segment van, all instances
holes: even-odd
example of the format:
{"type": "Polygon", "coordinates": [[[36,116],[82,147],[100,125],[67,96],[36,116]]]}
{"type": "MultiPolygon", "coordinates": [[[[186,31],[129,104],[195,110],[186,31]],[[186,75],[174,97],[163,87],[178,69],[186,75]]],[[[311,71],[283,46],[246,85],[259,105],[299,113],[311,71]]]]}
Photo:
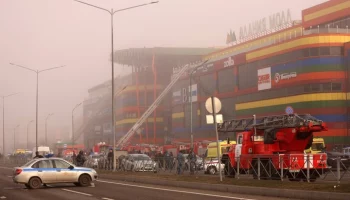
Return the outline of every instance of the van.
{"type": "MultiPolygon", "coordinates": [[[[217,156],[217,142],[212,142],[208,144],[206,153],[205,154],[204,173],[207,174],[216,174],[219,170],[219,160],[217,156]]],[[[220,158],[224,153],[228,152],[229,148],[234,144],[236,144],[236,141],[231,141],[229,142],[226,140],[222,141],[218,141],[220,146],[219,150],[220,158]]],[[[221,171],[223,171],[224,167],[224,164],[220,162],[221,171]]]]}
{"type": "MultiPolygon", "coordinates": [[[[49,147],[47,146],[38,146],[38,150],[39,154],[40,155],[44,156],[48,154],[52,154],[52,152],[51,152],[49,147]]],[[[33,148],[32,157],[34,157],[36,156],[36,147],[33,148]]]]}
{"type": "MultiPolygon", "coordinates": [[[[207,149],[205,156],[207,158],[217,158],[217,142],[212,142],[208,144],[207,149]]],[[[220,156],[224,153],[226,153],[233,144],[236,144],[236,141],[232,141],[228,142],[231,144],[228,144],[227,140],[226,140],[218,142],[220,146],[219,150],[220,156]]]]}

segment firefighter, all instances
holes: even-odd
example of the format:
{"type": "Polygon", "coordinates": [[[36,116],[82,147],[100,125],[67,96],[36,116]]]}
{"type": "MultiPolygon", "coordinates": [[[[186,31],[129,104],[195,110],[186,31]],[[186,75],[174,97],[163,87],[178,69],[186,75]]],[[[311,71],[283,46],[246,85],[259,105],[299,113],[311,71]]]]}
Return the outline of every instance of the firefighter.
{"type": "Polygon", "coordinates": [[[193,150],[194,149],[190,149],[189,155],[187,157],[189,163],[190,173],[190,174],[194,174],[194,173],[196,166],[196,159],[197,161],[196,155],[193,150]]]}

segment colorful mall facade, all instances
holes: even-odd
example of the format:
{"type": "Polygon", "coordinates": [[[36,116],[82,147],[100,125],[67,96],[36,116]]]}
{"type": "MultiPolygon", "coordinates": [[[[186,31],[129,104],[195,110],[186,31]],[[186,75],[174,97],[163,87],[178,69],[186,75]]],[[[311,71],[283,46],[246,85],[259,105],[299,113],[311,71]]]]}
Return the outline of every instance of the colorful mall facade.
{"type": "MultiPolygon", "coordinates": [[[[302,21],[294,21],[287,27],[254,35],[244,41],[237,41],[232,46],[222,49],[160,48],[119,50],[114,55],[118,63],[132,68],[131,75],[115,79],[117,87],[122,89],[115,98],[116,106],[116,129],[117,137],[125,134],[165,87],[169,84],[172,73],[185,64],[200,60],[209,60],[206,65],[196,70],[191,79],[191,87],[189,75],[185,75],[177,82],[172,91],[159,107],[150,117],[133,139],[133,143],[155,143],[162,144],[174,141],[190,142],[191,126],[195,141],[214,140],[215,136],[213,125],[207,124],[206,117],[205,100],[212,95],[218,97],[222,103],[221,113],[225,119],[259,116],[283,114],[287,112],[301,113],[308,113],[328,123],[329,131],[316,134],[323,137],[328,145],[350,145],[350,115],[349,111],[350,85],[349,75],[350,61],[350,1],[344,0],[331,0],[302,11],[302,21]],[[189,101],[192,96],[192,112],[189,101]],[[192,125],[190,119],[192,113],[192,125]]],[[[83,130],[86,145],[91,146],[103,140],[107,143],[112,142],[110,108],[111,101],[110,88],[106,82],[89,90],[89,103],[84,104],[84,119],[87,124],[83,130]]],[[[234,135],[220,135],[222,139],[234,135]]]]}

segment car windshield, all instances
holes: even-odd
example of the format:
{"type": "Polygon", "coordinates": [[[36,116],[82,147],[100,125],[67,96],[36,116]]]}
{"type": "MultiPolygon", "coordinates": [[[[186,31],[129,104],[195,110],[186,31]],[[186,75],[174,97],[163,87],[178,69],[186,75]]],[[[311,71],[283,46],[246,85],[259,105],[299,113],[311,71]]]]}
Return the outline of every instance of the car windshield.
{"type": "Polygon", "coordinates": [[[323,143],[315,143],[313,144],[312,145],[312,150],[315,151],[321,151],[324,147],[323,143]]]}
{"type": "Polygon", "coordinates": [[[151,160],[151,158],[147,156],[137,155],[138,156],[133,156],[134,160],[151,160]]]}
{"type": "Polygon", "coordinates": [[[32,160],[21,166],[22,167],[28,167],[32,165],[33,163],[37,161],[38,160],[32,160]]]}

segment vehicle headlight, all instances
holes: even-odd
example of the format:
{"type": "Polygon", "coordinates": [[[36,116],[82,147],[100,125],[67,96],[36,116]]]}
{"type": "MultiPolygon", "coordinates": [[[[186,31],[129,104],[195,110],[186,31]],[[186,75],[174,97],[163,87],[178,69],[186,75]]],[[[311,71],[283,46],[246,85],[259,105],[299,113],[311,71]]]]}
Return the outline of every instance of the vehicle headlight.
{"type": "Polygon", "coordinates": [[[98,173],[94,170],[92,170],[92,173],[96,174],[98,173]]]}

